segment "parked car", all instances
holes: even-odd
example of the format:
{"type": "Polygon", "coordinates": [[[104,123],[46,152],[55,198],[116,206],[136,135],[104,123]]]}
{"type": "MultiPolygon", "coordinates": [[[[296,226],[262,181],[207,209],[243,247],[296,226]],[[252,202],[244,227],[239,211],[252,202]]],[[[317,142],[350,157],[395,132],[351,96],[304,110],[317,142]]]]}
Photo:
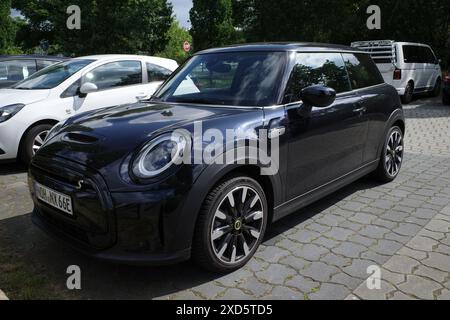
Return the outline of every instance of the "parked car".
{"type": "Polygon", "coordinates": [[[430,46],[424,44],[404,42],[398,42],[387,40],[377,40],[375,41],[365,41],[352,43],[352,47],[357,48],[369,53],[372,57],[383,76],[385,82],[394,86],[400,95],[404,104],[410,103],[414,94],[427,92],[432,96],[439,96],[441,89],[442,76],[439,62],[430,46]]]}
{"type": "Polygon", "coordinates": [[[131,103],[149,98],[161,84],[177,67],[177,63],[173,60],[154,57],[126,55],[103,55],[101,56],[88,56],[66,61],[49,67],[38,72],[10,88],[0,90],[0,160],[10,160],[18,157],[27,163],[42,144],[48,132],[56,123],[73,115],[100,108],[122,104],[131,103]]]}
{"type": "Polygon", "coordinates": [[[47,56],[19,55],[0,55],[0,89],[11,86],[18,82],[27,78],[36,72],[44,68],[59,62],[66,60],[66,58],[47,56]]]}
{"type": "Polygon", "coordinates": [[[179,262],[191,257],[203,267],[218,272],[228,272],[241,267],[249,261],[262,241],[268,223],[278,220],[370,173],[383,182],[393,181],[399,173],[403,161],[405,125],[401,101],[394,87],[387,85],[369,55],[349,47],[301,43],[297,44],[253,44],[208,50],[195,54],[158,90],[150,101],[115,107],[78,115],[58,124],[48,135],[45,143],[32,160],[29,171],[29,185],[34,203],[33,221],[44,230],[85,253],[98,258],[134,264],[155,264],[179,262]],[[270,144],[270,156],[274,161],[263,161],[253,153],[241,151],[257,142],[260,149],[270,144]],[[244,140],[233,134],[241,130],[251,132],[244,140]],[[234,161],[223,161],[227,155],[234,155],[234,161]],[[206,162],[208,151],[214,161],[206,162]],[[220,136],[230,138],[223,142],[220,136]]]}
{"type": "Polygon", "coordinates": [[[442,100],[444,105],[449,105],[450,103],[450,66],[445,77],[444,78],[443,97],[443,99],[442,100]]]}

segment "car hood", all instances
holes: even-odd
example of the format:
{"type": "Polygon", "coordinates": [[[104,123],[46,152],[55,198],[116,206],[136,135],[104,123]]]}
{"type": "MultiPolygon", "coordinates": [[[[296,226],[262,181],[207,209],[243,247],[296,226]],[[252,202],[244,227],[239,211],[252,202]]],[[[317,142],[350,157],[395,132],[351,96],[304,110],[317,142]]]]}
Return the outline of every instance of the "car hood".
{"type": "Polygon", "coordinates": [[[11,89],[0,89],[0,107],[15,104],[23,104],[27,105],[41,101],[45,99],[49,96],[50,90],[46,89],[47,90],[27,90],[11,89]]]}
{"type": "Polygon", "coordinates": [[[247,114],[249,119],[262,119],[262,110],[257,109],[213,107],[194,105],[140,103],[109,108],[99,110],[69,119],[65,126],[40,149],[38,154],[43,156],[50,157],[56,156],[68,159],[97,170],[107,175],[112,166],[120,166],[124,159],[130,157],[146,143],[161,134],[182,128],[192,131],[196,121],[202,121],[203,130],[207,129],[206,123],[214,123],[227,126],[232,128],[238,123],[238,119],[246,119],[242,114],[247,114]],[[261,117],[255,117],[254,112],[259,112],[261,117]],[[229,120],[223,121],[224,117],[229,120]]]}

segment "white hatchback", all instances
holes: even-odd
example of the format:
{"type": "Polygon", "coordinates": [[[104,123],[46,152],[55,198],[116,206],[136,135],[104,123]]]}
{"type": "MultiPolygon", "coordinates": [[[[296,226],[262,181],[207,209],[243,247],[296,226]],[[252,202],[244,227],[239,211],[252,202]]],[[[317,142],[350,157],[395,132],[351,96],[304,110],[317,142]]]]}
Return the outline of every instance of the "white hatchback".
{"type": "Polygon", "coordinates": [[[386,83],[390,84],[396,88],[404,104],[408,104],[413,99],[413,94],[427,92],[434,96],[439,95],[441,90],[442,75],[439,62],[430,46],[424,44],[404,42],[397,42],[389,40],[377,40],[373,41],[365,41],[355,42],[350,45],[369,53],[377,65],[386,83]]]}
{"type": "Polygon", "coordinates": [[[148,99],[179,65],[173,60],[155,57],[128,55],[102,55],[100,56],[89,56],[72,59],[46,68],[36,73],[25,80],[7,89],[0,89],[0,160],[12,160],[20,157],[27,164],[42,144],[49,130],[58,122],[77,114],[96,109],[135,102],[148,99]]]}

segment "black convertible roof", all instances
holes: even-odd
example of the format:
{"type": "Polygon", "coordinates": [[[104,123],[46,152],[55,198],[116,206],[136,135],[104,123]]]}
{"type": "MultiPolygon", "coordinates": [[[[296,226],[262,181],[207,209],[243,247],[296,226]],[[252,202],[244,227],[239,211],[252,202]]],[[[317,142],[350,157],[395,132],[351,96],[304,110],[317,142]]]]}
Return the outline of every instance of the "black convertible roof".
{"type": "Polygon", "coordinates": [[[212,53],[241,52],[268,51],[306,51],[313,52],[317,51],[324,52],[353,52],[364,53],[363,51],[347,46],[342,45],[328,44],[319,43],[285,42],[272,42],[268,43],[255,43],[241,44],[229,46],[221,48],[216,48],[204,50],[197,53],[198,54],[212,53]]]}

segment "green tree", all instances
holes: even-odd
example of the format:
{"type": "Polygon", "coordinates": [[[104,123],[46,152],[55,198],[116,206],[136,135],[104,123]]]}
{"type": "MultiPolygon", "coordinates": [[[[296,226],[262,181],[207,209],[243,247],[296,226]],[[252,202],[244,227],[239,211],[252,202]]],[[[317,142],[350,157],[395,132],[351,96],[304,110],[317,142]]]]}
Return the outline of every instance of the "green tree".
{"type": "Polygon", "coordinates": [[[196,50],[200,50],[212,47],[224,46],[232,43],[236,39],[236,35],[232,19],[232,0],[193,0],[193,7],[190,12],[190,18],[192,26],[191,31],[195,48],[196,50]]]}
{"type": "Polygon", "coordinates": [[[185,41],[192,43],[192,38],[188,30],[185,29],[180,26],[177,20],[174,19],[170,28],[168,32],[168,42],[165,49],[161,52],[156,55],[163,57],[176,60],[180,64],[184,61],[189,57],[189,53],[185,52],[183,48],[183,45],[185,41]]]}
{"type": "Polygon", "coordinates": [[[2,0],[0,3],[0,53],[9,53],[12,48],[14,42],[15,32],[15,28],[11,17],[10,16],[11,4],[11,0],[2,0]]]}
{"type": "Polygon", "coordinates": [[[59,47],[65,55],[80,55],[110,53],[130,53],[154,54],[164,49],[168,41],[167,32],[171,26],[172,6],[165,0],[78,0],[77,4],[81,10],[81,30],[69,30],[65,24],[69,15],[66,12],[67,7],[73,4],[73,0],[49,0],[45,1],[23,0],[13,0],[13,6],[21,11],[29,23],[20,31],[20,41],[29,48],[37,46],[43,40],[47,40],[54,47],[59,47]]]}

